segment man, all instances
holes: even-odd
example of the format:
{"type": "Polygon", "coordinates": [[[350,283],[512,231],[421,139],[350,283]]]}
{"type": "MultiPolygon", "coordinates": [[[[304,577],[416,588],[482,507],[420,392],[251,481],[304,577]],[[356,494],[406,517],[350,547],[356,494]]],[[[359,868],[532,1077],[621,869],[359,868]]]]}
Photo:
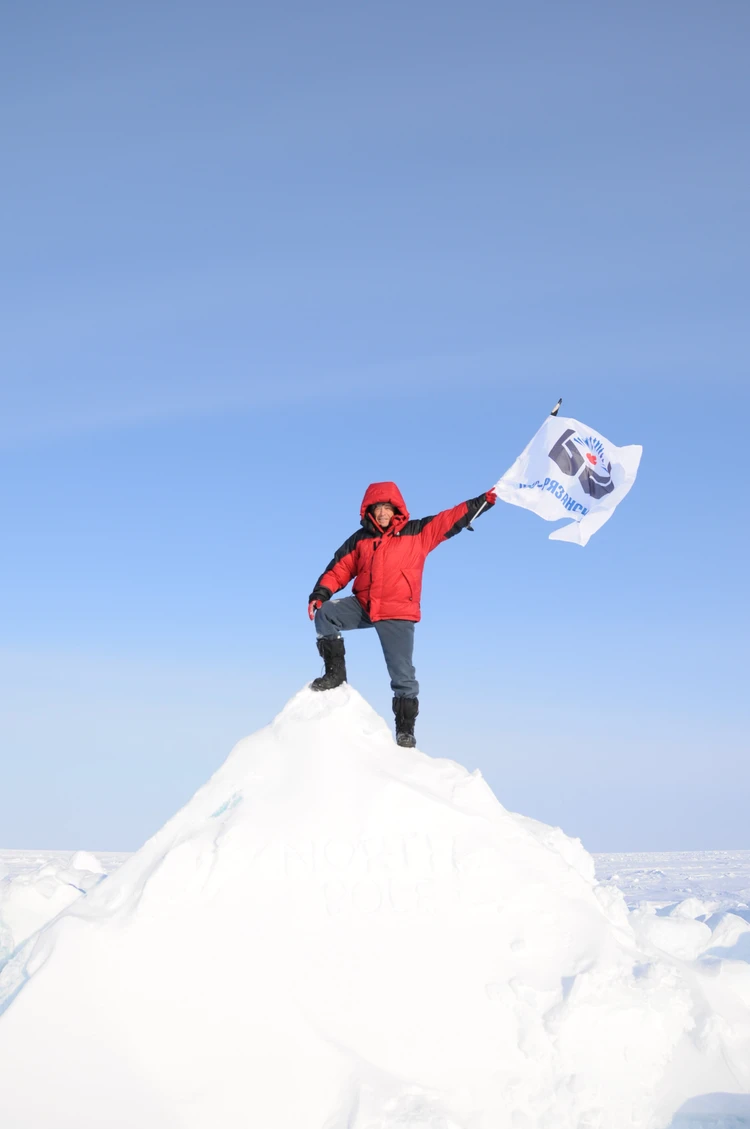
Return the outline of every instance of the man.
{"type": "Polygon", "coordinates": [[[322,691],[337,687],[346,680],[345,651],[341,631],[374,627],[381,643],[394,694],[393,705],[398,745],[415,747],[414,727],[419,708],[418,699],[419,688],[412,660],[415,623],[420,620],[420,601],[423,569],[427,553],[466,527],[497,500],[493,490],[432,516],[412,521],[400,491],[393,482],[380,482],[368,486],[360,508],[361,526],[337,551],[309,596],[308,615],[315,620],[318,650],[325,663],[325,674],[311,682],[311,690],[322,691]],[[331,596],[354,579],[353,596],[330,602],[331,596]]]}

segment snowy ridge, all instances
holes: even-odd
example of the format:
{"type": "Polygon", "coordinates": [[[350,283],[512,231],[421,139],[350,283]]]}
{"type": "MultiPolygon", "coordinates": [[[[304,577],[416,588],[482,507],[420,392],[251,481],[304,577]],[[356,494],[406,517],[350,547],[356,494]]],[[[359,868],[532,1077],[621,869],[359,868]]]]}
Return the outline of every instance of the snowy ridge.
{"type": "Polygon", "coordinates": [[[478,773],[395,746],[388,727],[352,688],[345,686],[323,696],[302,690],[271,725],[239,743],[216,774],[166,826],[105,881],[98,880],[37,934],[15,941],[0,972],[0,1055],[10,1081],[0,1091],[0,1123],[18,1129],[196,1129],[301,1129],[659,1129],[690,1099],[702,1099],[707,1117],[750,1089],[750,967],[741,959],[720,960],[741,944],[747,922],[732,913],[696,921],[695,904],[662,916],[647,908],[630,913],[618,888],[597,883],[591,856],[559,830],[504,810],[478,773]]]}
{"type": "MultiPolygon", "coordinates": [[[[597,878],[600,882],[615,883],[622,892],[629,907],[674,905],[694,896],[706,903],[717,904],[724,910],[750,914],[750,850],[714,850],[709,851],[628,852],[592,854],[597,878]]],[[[0,882],[5,878],[12,881],[22,876],[24,880],[46,873],[67,871],[76,855],[96,859],[95,872],[111,875],[131,856],[132,852],[53,850],[16,850],[0,848],[0,882]]],[[[38,925],[45,924],[55,913],[50,911],[38,925]]]]}

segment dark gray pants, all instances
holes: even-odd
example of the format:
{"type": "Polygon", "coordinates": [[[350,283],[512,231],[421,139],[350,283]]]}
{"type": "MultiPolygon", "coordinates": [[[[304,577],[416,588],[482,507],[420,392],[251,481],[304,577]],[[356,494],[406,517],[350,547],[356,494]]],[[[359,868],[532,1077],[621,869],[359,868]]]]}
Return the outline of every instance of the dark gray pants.
{"type": "Polygon", "coordinates": [[[397,697],[418,697],[419,689],[412,660],[413,652],[415,623],[407,620],[383,620],[373,623],[355,596],[328,601],[315,614],[315,624],[318,637],[337,637],[343,631],[374,627],[379,637],[391,682],[391,688],[397,697]]]}

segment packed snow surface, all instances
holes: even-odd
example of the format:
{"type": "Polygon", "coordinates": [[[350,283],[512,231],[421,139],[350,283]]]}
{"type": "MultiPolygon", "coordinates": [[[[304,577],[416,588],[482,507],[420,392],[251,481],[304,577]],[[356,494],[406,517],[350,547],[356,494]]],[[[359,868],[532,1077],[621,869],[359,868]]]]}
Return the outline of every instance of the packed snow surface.
{"type": "Polygon", "coordinates": [[[604,854],[594,855],[598,879],[616,884],[622,890],[629,907],[668,906],[694,898],[715,904],[723,909],[746,912],[750,907],[750,850],[714,850],[695,852],[684,851],[604,854]]]}
{"type": "Polygon", "coordinates": [[[592,858],[561,831],[504,810],[478,773],[395,745],[388,727],[350,686],[323,694],[301,691],[271,725],[238,744],[221,769],[157,835],[106,879],[94,856],[79,854],[63,866],[23,870],[0,885],[0,1124],[5,1129],[407,1129],[651,1129],[669,1125],[741,1126],[750,1107],[750,965],[746,953],[750,925],[739,907],[691,894],[676,904],[628,904],[614,882],[597,883],[592,858]]]}
{"type": "MultiPolygon", "coordinates": [[[[750,850],[715,850],[707,851],[592,853],[598,881],[617,884],[630,909],[643,907],[666,908],[693,898],[750,916],[750,850]]],[[[69,850],[16,850],[0,848],[0,917],[2,917],[3,877],[8,885],[17,880],[26,885],[34,883],[41,872],[65,874],[72,866],[75,857],[95,859],[98,881],[105,874],[113,874],[130,856],[131,852],[96,851],[95,855],[69,850]]],[[[43,924],[58,912],[50,905],[43,924]]]]}

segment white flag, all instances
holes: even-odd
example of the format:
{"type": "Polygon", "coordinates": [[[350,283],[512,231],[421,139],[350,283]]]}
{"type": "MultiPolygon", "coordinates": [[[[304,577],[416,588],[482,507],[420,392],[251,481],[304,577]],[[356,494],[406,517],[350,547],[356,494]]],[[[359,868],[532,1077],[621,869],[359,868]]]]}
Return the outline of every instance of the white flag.
{"type": "Polygon", "coordinates": [[[589,539],[611,516],[616,506],[629,491],[635,480],[643,448],[635,445],[618,448],[594,430],[571,418],[549,416],[523,452],[495,486],[496,495],[505,501],[531,510],[550,521],[570,516],[574,521],[550,533],[550,538],[585,545],[589,539]]]}

